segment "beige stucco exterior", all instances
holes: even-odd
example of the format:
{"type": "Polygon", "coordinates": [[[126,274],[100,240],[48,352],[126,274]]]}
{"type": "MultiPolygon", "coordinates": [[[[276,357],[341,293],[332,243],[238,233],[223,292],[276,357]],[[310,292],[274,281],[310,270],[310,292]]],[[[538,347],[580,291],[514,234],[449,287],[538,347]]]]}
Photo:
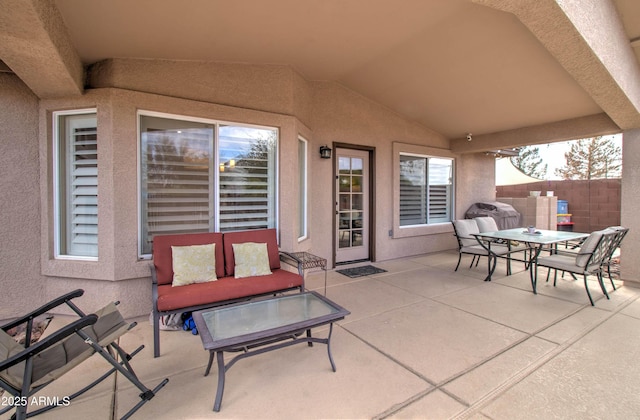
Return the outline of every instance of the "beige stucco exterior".
{"type": "MultiPolygon", "coordinates": [[[[5,280],[3,285],[16,298],[3,307],[2,317],[9,317],[28,297],[37,300],[48,299],[75,288],[86,289],[85,299],[90,307],[106,299],[123,300],[123,311],[132,316],[150,311],[149,259],[138,259],[138,149],[137,114],[139,110],[276,127],[280,130],[279,158],[279,231],[281,248],[287,250],[309,250],[333,262],[333,233],[325,227],[333,225],[332,161],[321,160],[317,151],[322,144],[344,143],[375,148],[374,260],[383,260],[452,248],[455,244],[448,224],[412,234],[399,233],[389,236],[394,227],[392,198],[399,187],[393,183],[394,141],[411,148],[453,157],[446,138],[334,83],[328,82],[307,82],[289,68],[223,65],[200,63],[185,68],[185,64],[163,61],[112,60],[98,66],[101,71],[90,78],[99,87],[87,89],[84,95],[69,98],[37,100],[15,76],[3,75],[3,90],[9,90],[19,97],[10,99],[16,115],[10,115],[4,125],[12,133],[25,137],[26,126],[30,132],[20,144],[29,144],[30,156],[15,157],[24,149],[3,141],[3,157],[6,171],[24,174],[27,167],[33,176],[19,176],[27,185],[11,187],[11,199],[5,202],[6,214],[21,214],[32,238],[39,237],[39,263],[32,243],[26,245],[4,264],[17,275],[5,280]],[[53,189],[52,112],[62,110],[97,108],[99,148],[99,261],[81,261],[53,258],[53,189]],[[309,238],[297,242],[297,136],[303,136],[309,143],[309,238]],[[234,85],[244,86],[246,93],[218,91],[215,87],[229,84],[229,75],[236,79],[234,85]],[[31,260],[32,273],[22,276],[24,260],[31,260]],[[275,86],[276,91],[260,89],[261,84],[275,86]],[[200,89],[203,79],[210,90],[200,89]],[[167,85],[166,80],[180,81],[167,85]],[[40,219],[40,225],[30,222],[40,219]]],[[[472,202],[493,197],[493,160],[480,154],[464,156],[456,166],[456,175],[466,186],[476,173],[488,174],[472,188],[461,187],[457,194],[458,214],[472,202]]],[[[7,231],[6,243],[25,243],[24,228],[7,231]]]]}
{"type": "MultiPolygon", "coordinates": [[[[638,210],[640,207],[640,129],[624,131],[623,154],[624,159],[621,192],[621,224],[624,226],[632,226],[637,229],[640,229],[640,221],[638,217],[638,210]]],[[[631,284],[640,285],[640,251],[640,237],[637,235],[628,235],[625,239],[625,252],[621,259],[621,278],[630,280],[631,284]]]]}
{"type": "Polygon", "coordinates": [[[2,218],[2,239],[0,247],[0,257],[2,261],[2,306],[7,308],[2,310],[2,318],[10,317],[28,302],[43,303],[46,295],[39,257],[32,252],[39,247],[41,231],[38,221],[40,217],[40,188],[38,130],[38,99],[16,76],[0,73],[0,136],[2,140],[0,154],[0,184],[3,198],[0,202],[2,218]]]}
{"type": "MultiPolygon", "coordinates": [[[[640,68],[637,41],[634,3],[617,0],[580,1],[464,0],[395,3],[375,1],[351,2],[343,8],[329,2],[296,9],[287,1],[256,2],[244,25],[197,25],[216,6],[237,14],[235,1],[221,4],[198,2],[202,12],[191,14],[191,22],[176,22],[169,42],[160,42],[166,33],[125,2],[99,3],[64,0],[12,0],[0,10],[0,132],[2,216],[0,319],[8,318],[75,288],[86,289],[83,306],[93,310],[108,300],[120,300],[126,316],[148,313],[151,307],[149,261],[138,257],[138,110],[276,127],[280,133],[278,153],[278,229],[282,250],[308,250],[334,262],[334,161],[319,158],[320,145],[366,148],[373,155],[372,259],[379,261],[456,247],[450,224],[402,229],[398,221],[398,158],[400,151],[455,158],[455,217],[461,217],[473,202],[495,199],[494,158],[485,151],[620,132],[624,132],[624,167],[622,189],[622,224],[632,229],[625,242],[622,275],[628,282],[640,280],[639,255],[640,222],[636,219],[640,157],[640,68]],[[97,108],[99,148],[99,261],[83,261],[54,258],[52,113],[56,111],[97,108]],[[297,137],[308,140],[309,237],[298,242],[297,137]],[[267,13],[273,20],[273,26],[264,24],[267,13]],[[473,131],[473,142],[465,139],[473,131]]],[[[170,14],[177,5],[169,1],[156,5],[158,14],[170,14]]]]}

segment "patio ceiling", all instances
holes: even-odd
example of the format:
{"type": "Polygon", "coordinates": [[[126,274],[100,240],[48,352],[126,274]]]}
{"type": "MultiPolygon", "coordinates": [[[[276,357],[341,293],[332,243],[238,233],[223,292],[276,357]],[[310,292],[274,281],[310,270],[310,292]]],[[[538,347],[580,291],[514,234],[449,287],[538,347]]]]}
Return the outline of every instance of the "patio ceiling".
{"type": "MultiPolygon", "coordinates": [[[[577,7],[550,0],[531,2],[516,0],[269,0],[191,0],[187,2],[171,0],[113,0],[107,1],[53,0],[65,25],[67,38],[84,67],[108,58],[164,59],[288,65],[308,80],[334,81],[464,145],[466,133],[472,132],[475,139],[494,135],[492,146],[510,146],[515,141],[496,138],[495,133],[519,133],[532,127],[548,128],[519,142],[543,142],[543,133],[563,121],[575,121],[589,133],[640,127],[640,4],[637,0],[585,1],[577,7]],[[616,33],[606,32],[608,45],[617,51],[611,61],[626,67],[624,84],[606,60],[607,51],[597,51],[598,42],[589,39],[590,27],[580,27],[583,8],[598,19],[613,20],[602,13],[612,12],[616,33]]],[[[42,76],[27,81],[34,65],[21,67],[15,52],[0,49],[0,58],[41,97],[49,95],[35,87],[42,76]]],[[[3,38],[3,15],[0,11],[0,45],[3,38]]],[[[10,0],[16,3],[37,3],[30,0],[10,0]]],[[[601,20],[595,19],[596,30],[601,20]]]]}

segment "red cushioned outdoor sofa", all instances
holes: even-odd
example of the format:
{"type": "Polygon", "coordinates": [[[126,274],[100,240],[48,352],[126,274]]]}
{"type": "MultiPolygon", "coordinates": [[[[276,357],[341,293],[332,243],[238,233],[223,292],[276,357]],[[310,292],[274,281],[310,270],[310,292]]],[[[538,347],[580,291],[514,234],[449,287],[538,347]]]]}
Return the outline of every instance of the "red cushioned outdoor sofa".
{"type": "Polygon", "coordinates": [[[304,291],[304,280],[300,264],[297,274],[280,268],[281,253],[278,248],[275,228],[255,230],[223,233],[206,233],[163,235],[153,236],[153,262],[151,266],[153,307],[152,312],[154,336],[154,357],[160,356],[159,333],[160,316],[192,311],[233,303],[250,298],[298,289],[300,292],[304,291]],[[172,286],[173,277],[172,246],[206,245],[215,243],[215,269],[217,280],[204,283],[197,283],[181,286],[172,286]],[[272,274],[254,277],[234,278],[234,269],[235,265],[233,245],[246,242],[266,243],[269,263],[272,274]]]}

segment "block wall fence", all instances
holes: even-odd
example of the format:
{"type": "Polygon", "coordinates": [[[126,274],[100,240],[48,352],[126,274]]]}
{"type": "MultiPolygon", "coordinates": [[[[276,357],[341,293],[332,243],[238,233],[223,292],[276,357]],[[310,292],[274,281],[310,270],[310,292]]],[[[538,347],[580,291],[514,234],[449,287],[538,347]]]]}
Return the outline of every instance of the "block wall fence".
{"type": "Polygon", "coordinates": [[[541,191],[542,196],[546,195],[546,191],[553,191],[558,200],[566,200],[568,204],[568,213],[572,215],[571,220],[574,224],[573,230],[577,232],[589,232],[611,226],[620,225],[621,215],[621,179],[602,179],[589,181],[583,180],[543,181],[534,183],[496,187],[496,197],[508,197],[519,198],[529,196],[530,191],[541,191]]]}

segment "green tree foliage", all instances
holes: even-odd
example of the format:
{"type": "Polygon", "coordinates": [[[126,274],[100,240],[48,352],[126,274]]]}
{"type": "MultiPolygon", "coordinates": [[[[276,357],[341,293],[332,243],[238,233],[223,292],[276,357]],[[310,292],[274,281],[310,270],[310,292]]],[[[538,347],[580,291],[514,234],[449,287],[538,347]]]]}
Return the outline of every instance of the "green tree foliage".
{"type": "Polygon", "coordinates": [[[555,175],[567,180],[585,180],[609,178],[615,178],[620,177],[622,157],[621,149],[608,139],[602,139],[602,136],[592,138],[579,140],[571,144],[570,150],[564,154],[566,162],[564,166],[555,170],[555,175]]]}
{"type": "Polygon", "coordinates": [[[539,156],[539,147],[527,146],[520,149],[518,156],[511,157],[512,164],[522,172],[529,176],[540,179],[545,179],[547,174],[548,166],[547,164],[543,164],[543,159],[539,156]]]}

